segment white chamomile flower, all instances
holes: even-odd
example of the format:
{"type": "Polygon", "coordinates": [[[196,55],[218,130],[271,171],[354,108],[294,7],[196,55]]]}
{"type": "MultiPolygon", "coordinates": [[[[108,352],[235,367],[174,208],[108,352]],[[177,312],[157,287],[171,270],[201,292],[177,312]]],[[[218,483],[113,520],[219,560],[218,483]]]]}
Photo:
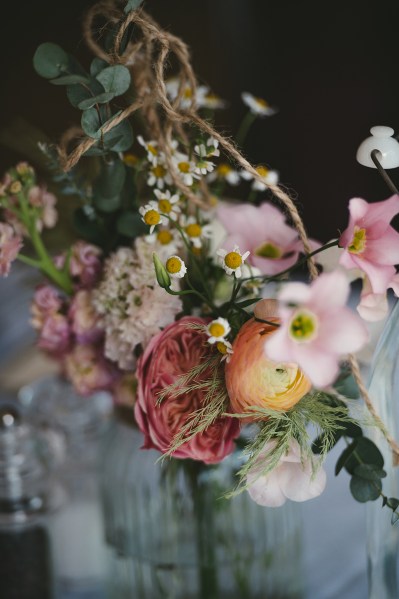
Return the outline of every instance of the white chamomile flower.
{"type": "Polygon", "coordinates": [[[238,246],[234,246],[232,251],[228,252],[224,249],[218,249],[217,254],[221,260],[223,268],[228,275],[234,274],[239,279],[242,275],[242,267],[246,258],[249,256],[250,252],[248,251],[243,254],[241,254],[238,246]]]}
{"type": "Polygon", "coordinates": [[[177,235],[176,231],[166,228],[162,228],[152,234],[145,236],[145,242],[152,244],[157,245],[159,250],[161,250],[161,255],[164,255],[163,251],[168,255],[175,254],[181,245],[181,239],[179,235],[177,235]]]}
{"type": "Polygon", "coordinates": [[[222,361],[226,360],[227,364],[230,360],[231,356],[234,352],[231,343],[225,339],[220,341],[216,342],[216,347],[219,352],[223,356],[221,360],[222,361]]]}
{"type": "Polygon", "coordinates": [[[243,101],[250,109],[252,113],[258,116],[270,116],[274,115],[277,111],[276,109],[271,107],[264,99],[257,97],[247,92],[243,92],[241,95],[243,101]]]}
{"type": "Polygon", "coordinates": [[[224,341],[230,332],[231,328],[229,323],[225,318],[219,317],[208,324],[206,328],[206,332],[208,336],[208,343],[213,344],[220,341],[224,341]]]}
{"type": "Polygon", "coordinates": [[[202,225],[198,222],[196,218],[192,216],[188,217],[183,217],[181,224],[186,235],[194,247],[200,249],[202,246],[202,242],[203,238],[211,238],[212,234],[212,227],[210,224],[202,225]]]}
{"type": "MultiPolygon", "coordinates": [[[[166,88],[167,94],[172,101],[176,100],[178,96],[180,91],[181,81],[178,77],[172,77],[166,81],[166,88]]],[[[194,96],[193,89],[186,83],[183,88],[181,98],[180,107],[184,109],[188,109],[192,107],[194,96]]]]}
{"type": "Polygon", "coordinates": [[[202,108],[206,108],[212,110],[222,109],[226,107],[226,102],[221,98],[212,92],[208,86],[199,86],[197,90],[196,99],[198,107],[202,108]]]}
{"type": "Polygon", "coordinates": [[[243,280],[244,279],[249,279],[244,281],[242,287],[254,296],[258,296],[264,284],[261,278],[262,274],[259,268],[257,268],[248,264],[243,264],[242,268],[241,266],[243,280]],[[252,277],[260,277],[258,278],[250,278],[252,277]]]}
{"type": "Polygon", "coordinates": [[[160,157],[160,153],[157,146],[158,145],[156,141],[152,141],[146,142],[142,136],[137,136],[137,140],[140,145],[144,147],[147,153],[147,158],[149,162],[156,166],[160,157]]]}
{"type": "Polygon", "coordinates": [[[158,205],[156,201],[152,201],[147,204],[139,208],[139,212],[142,216],[142,220],[146,225],[150,226],[150,234],[152,234],[156,226],[161,224],[165,225],[166,221],[161,215],[158,209],[158,205]]]}
{"type": "Polygon", "coordinates": [[[169,257],[166,261],[165,267],[169,275],[174,278],[183,278],[187,271],[184,261],[177,255],[172,255],[174,256],[169,257]]]}
{"type": "Polygon", "coordinates": [[[252,189],[258,191],[264,191],[270,185],[277,185],[279,180],[279,174],[277,171],[268,169],[264,166],[256,166],[256,170],[261,180],[255,178],[250,172],[246,171],[241,171],[241,177],[246,180],[253,180],[252,189]]]}
{"type": "Polygon", "coordinates": [[[208,175],[207,179],[209,182],[213,182],[217,180],[220,181],[225,181],[233,186],[238,185],[240,181],[240,177],[238,172],[231,167],[226,163],[220,163],[213,172],[208,175]]]}
{"type": "Polygon", "coordinates": [[[178,194],[171,195],[169,190],[163,192],[158,189],[154,190],[154,192],[158,200],[158,208],[159,212],[164,214],[168,216],[173,220],[177,220],[181,211],[180,207],[178,206],[179,198],[178,194]]]}
{"type": "Polygon", "coordinates": [[[152,187],[155,186],[162,190],[165,186],[165,184],[170,185],[172,184],[172,180],[169,173],[164,165],[158,163],[151,166],[149,170],[149,175],[147,180],[147,184],[152,187]]]}
{"type": "Polygon", "coordinates": [[[190,187],[194,184],[194,179],[200,178],[196,172],[196,167],[195,163],[191,161],[187,155],[178,153],[174,157],[174,163],[177,170],[183,182],[186,186],[190,187]]]}

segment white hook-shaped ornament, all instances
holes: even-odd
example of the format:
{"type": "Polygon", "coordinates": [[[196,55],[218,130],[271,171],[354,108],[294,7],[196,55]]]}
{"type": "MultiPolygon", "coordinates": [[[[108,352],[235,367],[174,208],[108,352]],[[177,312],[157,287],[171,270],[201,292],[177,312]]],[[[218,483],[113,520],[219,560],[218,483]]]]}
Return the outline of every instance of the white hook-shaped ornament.
{"type": "Polygon", "coordinates": [[[375,126],[370,129],[372,135],[361,143],[357,151],[356,158],[359,163],[365,166],[373,168],[377,168],[371,157],[371,152],[376,149],[377,152],[376,157],[384,169],[391,169],[399,167],[399,142],[393,137],[394,131],[391,127],[383,126],[375,126]]]}

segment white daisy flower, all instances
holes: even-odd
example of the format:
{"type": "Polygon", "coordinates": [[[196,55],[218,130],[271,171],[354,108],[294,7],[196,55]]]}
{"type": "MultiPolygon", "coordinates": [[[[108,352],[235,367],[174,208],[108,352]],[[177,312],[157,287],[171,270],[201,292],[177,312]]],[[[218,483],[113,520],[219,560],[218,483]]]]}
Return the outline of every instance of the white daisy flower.
{"type": "Polygon", "coordinates": [[[218,148],[219,144],[218,140],[217,140],[212,137],[208,137],[206,144],[202,143],[194,146],[195,153],[203,159],[217,156],[216,157],[220,156],[220,151],[218,148]]]}
{"type": "Polygon", "coordinates": [[[142,136],[137,136],[137,140],[140,145],[144,147],[147,153],[147,158],[149,162],[156,166],[160,157],[160,153],[158,149],[158,145],[156,141],[152,141],[146,142],[142,136]]]}
{"type": "Polygon", "coordinates": [[[233,186],[238,185],[240,181],[240,176],[238,172],[231,167],[226,163],[220,163],[213,172],[208,175],[207,179],[210,183],[216,180],[224,180],[228,183],[233,186]]]}
{"type": "Polygon", "coordinates": [[[161,224],[165,225],[167,221],[164,217],[162,217],[158,209],[158,205],[156,201],[152,201],[147,204],[139,208],[139,212],[142,216],[142,220],[146,225],[150,226],[150,234],[152,234],[156,226],[161,224]]]}
{"type": "Polygon", "coordinates": [[[161,252],[162,257],[166,251],[167,255],[175,254],[180,248],[182,244],[180,235],[178,235],[176,231],[168,228],[161,228],[152,234],[148,235],[144,237],[145,241],[150,244],[156,245],[161,252]]]}
{"type": "Polygon", "coordinates": [[[212,110],[222,109],[226,107],[226,102],[221,98],[212,92],[208,86],[199,86],[197,89],[196,99],[198,107],[202,108],[206,108],[212,110]]]}
{"type": "Polygon", "coordinates": [[[222,361],[226,360],[227,364],[230,360],[231,356],[234,352],[231,343],[225,339],[220,341],[216,342],[216,347],[220,354],[224,355],[223,356],[221,360],[222,361]]]}
{"type": "MultiPolygon", "coordinates": [[[[173,102],[178,97],[181,83],[181,80],[177,77],[172,77],[166,81],[166,88],[167,94],[173,102]]],[[[193,90],[188,84],[185,84],[182,94],[182,98],[180,103],[180,107],[184,109],[189,109],[192,107],[193,99],[194,95],[193,90]]]]}
{"type": "Polygon", "coordinates": [[[181,210],[179,206],[177,205],[179,201],[179,195],[177,194],[171,195],[171,191],[167,190],[163,192],[159,189],[155,189],[154,192],[158,200],[158,208],[159,212],[167,215],[171,218],[176,221],[179,217],[181,210]]]}
{"type": "Polygon", "coordinates": [[[246,180],[253,180],[251,188],[257,191],[262,191],[266,190],[269,185],[277,185],[279,180],[279,175],[278,171],[268,169],[264,166],[261,165],[256,167],[256,170],[262,181],[255,179],[251,173],[247,171],[243,171],[240,173],[242,178],[246,180]]]}
{"type": "Polygon", "coordinates": [[[186,235],[194,247],[200,249],[202,246],[202,242],[204,238],[211,238],[212,234],[212,227],[210,224],[202,225],[198,222],[196,218],[192,216],[188,217],[183,217],[181,224],[186,235]]]}
{"type": "Polygon", "coordinates": [[[151,165],[151,167],[149,170],[149,175],[147,180],[147,184],[152,187],[156,186],[157,187],[162,190],[165,186],[165,184],[170,185],[172,184],[172,179],[165,166],[161,164],[151,165]]]}
{"type": "Polygon", "coordinates": [[[264,99],[257,97],[247,92],[243,92],[241,95],[243,101],[250,109],[252,113],[258,116],[270,116],[274,115],[277,111],[276,109],[271,107],[264,99]]]}
{"type": "Polygon", "coordinates": [[[177,170],[182,179],[183,183],[190,188],[193,184],[195,179],[199,179],[200,178],[196,170],[196,166],[194,162],[190,160],[188,156],[177,152],[174,158],[174,163],[177,170]]]}
{"type": "Polygon", "coordinates": [[[166,262],[165,267],[169,275],[174,278],[183,278],[187,271],[184,261],[177,255],[172,255],[174,256],[169,257],[166,262]]]}
{"type": "Polygon", "coordinates": [[[228,252],[224,249],[218,249],[217,254],[221,260],[223,268],[228,275],[234,274],[239,279],[242,275],[242,267],[246,258],[249,256],[250,252],[248,251],[243,254],[241,254],[238,246],[234,246],[233,251],[228,252]]]}
{"type": "Polygon", "coordinates": [[[230,332],[231,328],[228,321],[221,317],[219,317],[208,324],[206,328],[206,332],[208,336],[208,343],[213,344],[220,341],[224,341],[230,332]]]}

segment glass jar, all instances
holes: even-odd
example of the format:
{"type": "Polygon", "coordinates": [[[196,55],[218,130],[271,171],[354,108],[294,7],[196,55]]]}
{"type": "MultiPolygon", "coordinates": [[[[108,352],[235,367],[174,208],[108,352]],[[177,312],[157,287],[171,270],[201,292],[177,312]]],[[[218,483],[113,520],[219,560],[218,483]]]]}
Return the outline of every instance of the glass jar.
{"type": "MultiPolygon", "coordinates": [[[[367,504],[367,540],[369,595],[370,599],[395,599],[399,598],[398,573],[399,541],[399,531],[398,524],[392,526],[391,519],[392,512],[388,508],[381,509],[381,501],[374,501],[367,504]]],[[[370,374],[369,385],[369,392],[378,414],[386,425],[395,439],[399,439],[399,302],[397,302],[387,322],[375,352],[370,374]]],[[[391,450],[379,430],[375,426],[370,432],[370,436],[378,446],[384,458],[387,477],[383,479],[383,491],[389,497],[399,497],[399,474],[398,467],[393,466],[391,450]]]]}
{"type": "Polygon", "coordinates": [[[108,576],[110,597],[121,599],[292,599],[302,597],[301,561],[301,523],[298,504],[288,503],[280,508],[264,508],[255,504],[245,491],[229,500],[223,496],[237,484],[236,473],[242,462],[242,454],[239,450],[214,467],[189,460],[159,460],[160,454],[153,450],[141,450],[143,439],[141,432],[133,425],[131,412],[118,409],[118,417],[104,447],[102,482],[102,491],[108,549],[108,576]]]}

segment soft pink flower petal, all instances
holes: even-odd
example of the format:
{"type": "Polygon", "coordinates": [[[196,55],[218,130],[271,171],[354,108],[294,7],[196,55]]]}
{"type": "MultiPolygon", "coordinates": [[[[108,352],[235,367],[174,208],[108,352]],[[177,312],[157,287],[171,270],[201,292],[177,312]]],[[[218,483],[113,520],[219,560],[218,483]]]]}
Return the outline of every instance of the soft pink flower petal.
{"type": "Polygon", "coordinates": [[[280,487],[284,495],[292,501],[301,502],[317,497],[324,491],[326,484],[326,472],[320,467],[313,476],[312,468],[310,462],[306,462],[305,465],[285,463],[282,466],[279,473],[279,479],[280,487]]]}
{"type": "Polygon", "coordinates": [[[366,259],[379,264],[393,264],[391,265],[399,264],[399,233],[389,226],[385,232],[383,238],[372,240],[368,240],[367,242],[365,255],[366,259]]]}
{"type": "Polygon", "coordinates": [[[324,312],[345,304],[349,296],[350,288],[347,278],[341,271],[334,271],[333,272],[324,274],[315,280],[312,286],[312,293],[309,305],[324,312]]]}
{"type": "Polygon", "coordinates": [[[392,219],[399,211],[399,195],[396,194],[387,199],[379,202],[369,203],[365,202],[367,208],[366,212],[367,213],[360,217],[361,226],[371,227],[380,221],[389,223],[392,219]]]}
{"type": "Polygon", "coordinates": [[[310,286],[309,286],[304,283],[294,282],[287,285],[285,285],[280,292],[278,298],[281,302],[286,303],[293,303],[297,304],[307,302],[311,299],[312,295],[312,291],[310,286]]]}
{"type": "Polygon", "coordinates": [[[368,333],[364,324],[357,315],[347,308],[342,308],[335,312],[332,318],[323,320],[318,337],[317,343],[324,349],[338,354],[357,352],[368,340],[368,333]]]}
{"type": "Polygon", "coordinates": [[[300,344],[295,344],[294,358],[291,360],[296,362],[310,379],[316,387],[323,388],[332,384],[337,376],[339,371],[339,359],[337,355],[329,353],[320,347],[309,344],[304,343],[300,344]]]}
{"type": "Polygon", "coordinates": [[[277,473],[272,472],[267,476],[261,476],[257,478],[250,474],[247,476],[248,492],[252,499],[259,505],[267,507],[280,507],[286,502],[286,498],[283,492],[281,491],[279,483],[279,478],[277,473]]]}
{"type": "Polygon", "coordinates": [[[376,322],[384,319],[388,313],[389,307],[387,298],[386,294],[377,294],[369,293],[367,294],[362,294],[360,303],[358,304],[357,309],[360,316],[365,320],[369,322],[376,322]]]}
{"type": "Polygon", "coordinates": [[[385,293],[396,271],[393,265],[385,265],[387,266],[372,263],[362,259],[355,255],[354,254],[353,261],[357,267],[361,269],[367,275],[374,293],[385,293]]]}

